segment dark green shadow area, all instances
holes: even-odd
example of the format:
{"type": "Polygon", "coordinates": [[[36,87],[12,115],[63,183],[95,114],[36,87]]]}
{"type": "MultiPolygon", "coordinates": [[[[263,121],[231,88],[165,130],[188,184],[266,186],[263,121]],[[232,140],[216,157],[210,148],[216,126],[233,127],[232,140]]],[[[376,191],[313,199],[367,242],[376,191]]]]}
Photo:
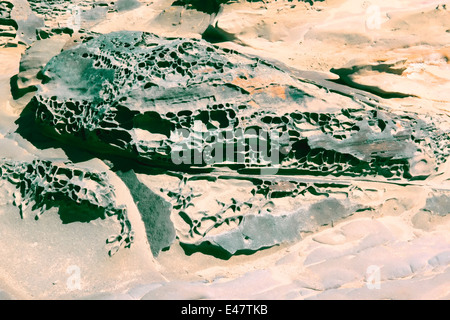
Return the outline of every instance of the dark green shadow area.
{"type": "Polygon", "coordinates": [[[63,224],[67,224],[75,222],[80,222],[87,223],[94,220],[101,219],[105,219],[106,217],[104,208],[98,207],[88,203],[86,204],[78,204],[72,201],[59,202],[53,205],[59,208],[58,212],[63,223],[63,224]]]}
{"type": "MultiPolygon", "coordinates": [[[[365,91],[385,99],[401,98],[412,97],[417,97],[417,96],[409,94],[398,92],[388,92],[383,90],[376,86],[372,86],[359,84],[355,82],[351,79],[351,75],[363,68],[360,67],[354,67],[350,69],[343,68],[341,69],[337,69],[333,68],[329,71],[339,76],[339,79],[333,80],[329,80],[329,81],[349,87],[365,91]]],[[[385,70],[377,70],[375,67],[374,70],[379,72],[383,72],[385,70]]]]}
{"type": "Polygon", "coordinates": [[[223,30],[216,25],[216,26],[209,25],[207,29],[203,32],[202,36],[202,40],[203,39],[211,43],[217,43],[224,42],[233,41],[237,39],[234,35],[223,30]]]}
{"type": "Polygon", "coordinates": [[[188,9],[192,9],[209,14],[216,14],[219,12],[221,4],[232,2],[231,0],[177,0],[172,3],[172,6],[184,6],[188,8],[188,9]]]}
{"type": "Polygon", "coordinates": [[[218,259],[225,260],[229,260],[232,256],[247,255],[252,255],[259,251],[265,250],[273,247],[277,245],[262,247],[257,250],[246,250],[248,249],[239,250],[232,254],[219,246],[215,245],[208,241],[204,241],[199,244],[189,244],[180,242],[181,249],[182,248],[187,256],[190,256],[195,253],[200,253],[212,256],[218,259]]]}
{"type": "Polygon", "coordinates": [[[152,253],[156,258],[161,251],[169,247],[175,239],[175,228],[170,218],[171,210],[171,204],[166,201],[160,196],[156,194],[144,184],[139,181],[134,171],[131,170],[126,172],[118,171],[117,174],[127,186],[136,204],[141,215],[142,220],[145,226],[147,238],[151,248],[152,253]]]}
{"type": "MultiPolygon", "coordinates": [[[[58,208],[58,213],[63,224],[68,224],[76,222],[88,223],[94,220],[106,218],[105,208],[94,205],[86,200],[82,200],[78,203],[65,195],[54,192],[46,194],[44,199],[37,199],[37,201],[31,208],[33,211],[42,209],[43,207],[47,211],[53,208],[58,208]]],[[[35,220],[39,219],[39,215],[35,215],[35,220]]]]}

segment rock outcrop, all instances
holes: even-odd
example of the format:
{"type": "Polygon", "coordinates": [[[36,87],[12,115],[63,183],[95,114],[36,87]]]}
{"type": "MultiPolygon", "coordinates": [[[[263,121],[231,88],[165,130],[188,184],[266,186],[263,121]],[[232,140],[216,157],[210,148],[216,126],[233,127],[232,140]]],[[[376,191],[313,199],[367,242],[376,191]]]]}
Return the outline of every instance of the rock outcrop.
{"type": "Polygon", "coordinates": [[[25,52],[22,56],[19,69],[19,73],[10,80],[11,92],[14,99],[20,98],[30,92],[37,90],[36,85],[40,84],[39,75],[42,69],[48,62],[51,58],[61,52],[69,37],[59,36],[54,36],[54,37],[34,42],[25,52]]]}
{"type": "Polygon", "coordinates": [[[8,1],[1,1],[0,4],[0,47],[11,46],[15,46],[18,44],[13,41],[16,37],[18,26],[15,20],[11,18],[11,12],[14,6],[12,2],[8,1]]]}
{"type": "Polygon", "coordinates": [[[448,299],[450,275],[450,89],[450,12],[442,0],[378,1],[249,0],[0,0],[0,237],[2,257],[0,265],[0,299],[340,299],[448,299]]]}
{"type": "Polygon", "coordinates": [[[300,78],[289,72],[265,61],[213,46],[203,41],[188,39],[166,39],[140,32],[119,32],[98,37],[64,52],[52,59],[42,72],[45,81],[32,103],[38,121],[47,134],[64,141],[69,140],[94,151],[120,154],[149,164],[170,167],[180,171],[195,167],[211,168],[228,165],[240,171],[265,168],[294,174],[364,176],[406,179],[427,177],[448,157],[448,133],[435,126],[436,119],[421,114],[393,111],[375,103],[366,103],[346,92],[340,93],[330,92],[319,84],[300,78]],[[257,147],[251,146],[254,141],[259,143],[257,147]]]}
{"type": "MultiPolygon", "coordinates": [[[[172,203],[172,214],[178,238],[188,253],[199,251],[223,258],[297,240],[302,232],[310,232],[360,211],[373,210],[379,203],[366,204],[362,195],[370,194],[370,188],[358,185],[356,178],[405,182],[430,177],[448,159],[449,133],[436,126],[436,121],[444,122],[446,118],[389,109],[371,98],[334,85],[329,88],[322,83],[308,79],[283,66],[212,45],[202,40],[178,38],[163,38],[145,32],[117,32],[95,37],[54,57],[41,72],[43,81],[27,109],[33,111],[38,125],[44,133],[64,143],[76,145],[100,156],[117,156],[130,159],[149,167],[159,167],[178,174],[180,180],[161,190],[160,195],[172,203]],[[204,188],[213,180],[216,194],[204,188]],[[228,187],[235,196],[226,196],[228,187]]],[[[150,218],[149,242],[155,242],[155,256],[173,241],[171,222],[159,214],[150,218]],[[163,219],[167,237],[150,240],[158,232],[153,226],[163,219]]],[[[142,183],[127,176],[136,204],[147,201],[142,183]]],[[[158,180],[150,188],[158,187],[158,180]]]]}
{"type": "MultiPolygon", "coordinates": [[[[172,5],[175,6],[184,6],[187,8],[196,10],[210,14],[216,14],[220,11],[220,7],[225,4],[235,3],[239,0],[210,0],[206,1],[202,0],[175,0],[172,5]]],[[[308,3],[312,5],[316,2],[320,2],[324,0],[244,0],[250,2],[260,2],[265,5],[268,3],[280,1],[281,2],[296,3],[303,2],[308,3]]]]}
{"type": "Polygon", "coordinates": [[[150,244],[150,247],[154,256],[157,257],[161,251],[170,247],[175,240],[175,235],[176,237],[174,226],[170,218],[172,208],[170,204],[140,181],[134,172],[131,170],[127,172],[117,172],[122,180],[127,186],[137,206],[146,230],[147,239],[150,244]]]}
{"type": "Polygon", "coordinates": [[[103,172],[95,172],[80,168],[69,162],[58,162],[36,158],[31,155],[23,160],[4,158],[0,158],[0,178],[15,186],[16,190],[13,194],[14,200],[14,205],[18,207],[22,218],[26,218],[26,212],[34,212],[36,221],[46,211],[54,207],[58,207],[60,216],[63,223],[68,223],[76,221],[87,222],[97,219],[105,219],[113,215],[120,222],[121,230],[119,234],[111,237],[107,240],[111,247],[108,254],[113,255],[121,246],[129,247],[133,241],[133,232],[127,216],[127,208],[117,204],[114,187],[108,181],[107,175],[103,172]]]}

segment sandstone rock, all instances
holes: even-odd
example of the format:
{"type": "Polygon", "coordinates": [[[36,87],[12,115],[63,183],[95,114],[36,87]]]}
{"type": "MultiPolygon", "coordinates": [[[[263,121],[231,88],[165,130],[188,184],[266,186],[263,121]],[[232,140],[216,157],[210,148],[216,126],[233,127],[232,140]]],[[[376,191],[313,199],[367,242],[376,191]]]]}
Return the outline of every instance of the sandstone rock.
{"type": "Polygon", "coordinates": [[[445,216],[449,214],[450,212],[450,195],[446,192],[440,191],[442,192],[436,192],[429,197],[426,202],[426,206],[422,209],[430,212],[433,214],[441,216],[445,216]]]}
{"type": "Polygon", "coordinates": [[[14,6],[12,2],[6,1],[1,1],[0,4],[0,47],[18,45],[14,41],[17,32],[18,26],[15,20],[11,18],[11,12],[14,6]]]}
{"type": "MultiPolygon", "coordinates": [[[[224,256],[253,251],[298,239],[301,232],[313,232],[321,226],[330,225],[361,210],[368,210],[372,207],[352,196],[354,177],[369,177],[405,181],[429,177],[449,157],[448,133],[434,125],[435,118],[422,114],[391,110],[358,93],[351,93],[338,86],[325,87],[325,83],[301,77],[301,73],[275,63],[214,46],[202,40],[178,38],[163,38],[144,32],[117,32],[93,38],[54,57],[42,70],[43,82],[27,109],[36,115],[36,122],[43,132],[65,144],[71,143],[101,156],[128,158],[145,165],[188,175],[160,194],[173,204],[172,214],[179,239],[188,254],[197,251],[224,256]],[[233,197],[226,196],[224,180],[229,180],[233,197]],[[204,187],[208,183],[219,192],[210,194],[204,187]],[[265,229],[268,233],[253,233],[258,227],[265,229]],[[291,176],[286,178],[271,176],[279,173],[291,176]],[[240,187],[243,197],[235,197],[240,187]],[[309,182],[301,181],[303,176],[309,176],[309,182]],[[331,183],[328,177],[341,178],[331,183]],[[250,183],[239,186],[243,179],[250,183]]],[[[166,239],[154,247],[155,254],[171,242],[166,239]]],[[[156,235],[154,227],[150,233],[156,235]]]]}
{"type": "Polygon", "coordinates": [[[172,222],[170,219],[171,205],[159,196],[154,193],[142,183],[138,179],[136,174],[132,171],[118,173],[129,189],[138,208],[141,214],[142,219],[146,229],[148,239],[153,254],[156,258],[162,250],[168,248],[172,244],[175,239],[175,230],[172,222]]]}
{"type": "Polygon", "coordinates": [[[6,292],[2,290],[0,290],[0,300],[12,300],[12,297],[6,292]]]}
{"type": "MultiPolygon", "coordinates": [[[[12,193],[13,199],[13,204],[19,208],[21,217],[26,219],[26,213],[31,212],[35,214],[35,220],[39,219],[42,214],[54,207],[58,207],[60,217],[63,223],[80,222],[87,222],[98,219],[105,219],[110,216],[116,217],[121,227],[120,233],[109,238],[107,242],[111,244],[110,254],[114,254],[121,246],[129,247],[133,241],[133,233],[130,222],[127,216],[127,209],[123,206],[117,204],[114,188],[108,181],[107,175],[103,172],[90,171],[68,162],[40,159],[30,154],[24,154],[20,151],[12,151],[15,157],[4,157],[0,159],[0,178],[14,186],[16,190],[12,193]]],[[[6,150],[17,149],[8,139],[1,139],[0,144],[4,154],[6,150]]]]}
{"type": "MultiPolygon", "coordinates": [[[[212,235],[206,234],[202,239],[197,250],[203,251],[208,242],[227,252],[230,256],[235,254],[250,253],[284,243],[290,243],[300,240],[300,236],[301,232],[312,232],[319,226],[331,224],[335,221],[340,220],[352,214],[353,210],[345,207],[335,199],[319,201],[311,205],[309,208],[292,212],[277,215],[272,212],[264,212],[257,214],[249,214],[243,215],[237,228],[221,233],[212,235]]],[[[214,250],[210,246],[208,250],[214,250]]]]}
{"type": "MultiPolygon", "coordinates": [[[[15,20],[18,26],[17,35],[17,41],[28,46],[37,40],[46,39],[56,35],[67,35],[72,36],[75,34],[79,35],[83,38],[90,33],[90,28],[104,18],[108,12],[113,12],[118,10],[114,2],[85,0],[70,1],[52,0],[47,1],[35,0],[23,1],[25,0],[19,0],[22,8],[14,13],[15,20]]],[[[125,10],[131,5],[122,2],[121,9],[125,10]]]]}
{"type": "Polygon", "coordinates": [[[11,0],[0,2],[0,67],[0,238],[3,244],[0,268],[0,298],[176,299],[406,299],[449,299],[449,134],[449,11],[441,0],[376,2],[287,0],[101,0],[11,0]],[[108,258],[104,239],[126,240],[130,229],[133,245],[108,258]],[[82,287],[75,291],[68,281],[78,269],[82,287]],[[40,88],[19,99],[11,98],[10,85],[15,96],[40,88]],[[36,92],[35,98],[17,120],[20,111],[36,92]],[[124,207],[127,215],[107,214],[124,207]]]}
{"type": "Polygon", "coordinates": [[[43,67],[48,63],[51,58],[61,52],[68,39],[68,36],[55,36],[49,39],[43,39],[32,44],[25,52],[21,59],[19,73],[11,79],[11,93],[16,100],[25,94],[37,90],[36,86],[41,82],[38,78],[38,76],[43,67]]]}
{"type": "Polygon", "coordinates": [[[151,164],[165,167],[177,165],[176,170],[181,171],[194,167],[216,168],[227,165],[241,171],[266,169],[273,173],[283,171],[295,174],[365,176],[405,179],[427,177],[448,157],[448,133],[434,126],[433,119],[426,115],[393,112],[378,105],[364,103],[356,97],[347,97],[348,93],[327,92],[323,87],[268,62],[232,51],[218,48],[199,40],[160,38],[154,35],[138,32],[119,32],[98,37],[62,53],[50,61],[43,71],[44,83],[29,107],[36,110],[37,119],[47,134],[64,141],[69,140],[96,151],[118,154],[151,164]],[[434,164],[423,169],[423,163],[434,164]]]}
{"type": "MultiPolygon", "coordinates": [[[[184,6],[190,9],[194,9],[200,11],[210,14],[216,14],[220,11],[220,7],[225,4],[235,3],[238,0],[211,0],[207,1],[197,0],[175,0],[172,5],[175,6],[184,6]]],[[[244,0],[250,2],[261,2],[263,6],[268,4],[267,3],[275,2],[279,0],[244,0]]],[[[324,0],[299,0],[295,1],[289,0],[285,2],[305,2],[311,5],[315,2],[319,2],[324,0]]]]}
{"type": "Polygon", "coordinates": [[[120,0],[114,3],[114,5],[115,9],[120,12],[123,11],[132,10],[137,8],[141,6],[142,5],[139,1],[135,0],[120,0]]]}
{"type": "Polygon", "coordinates": [[[173,2],[172,6],[185,6],[190,9],[194,9],[198,11],[204,12],[210,14],[216,14],[219,12],[220,8],[221,5],[233,1],[227,0],[212,0],[208,1],[196,0],[178,0],[173,2]]]}

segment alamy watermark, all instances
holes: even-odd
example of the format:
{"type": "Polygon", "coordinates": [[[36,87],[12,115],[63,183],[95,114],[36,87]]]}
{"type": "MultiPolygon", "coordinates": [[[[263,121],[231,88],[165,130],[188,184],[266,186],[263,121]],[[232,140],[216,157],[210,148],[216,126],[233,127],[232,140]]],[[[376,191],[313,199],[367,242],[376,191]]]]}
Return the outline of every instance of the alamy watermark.
{"type": "Polygon", "coordinates": [[[66,286],[69,291],[80,290],[81,290],[81,270],[79,266],[75,265],[70,265],[66,270],[66,272],[69,276],[66,282],[66,286]]]}
{"type": "Polygon", "coordinates": [[[68,8],[69,17],[66,22],[66,26],[76,32],[80,31],[81,25],[81,14],[82,12],[80,7],[76,5],[71,4],[68,8]]]}
{"type": "Polygon", "coordinates": [[[172,162],[176,165],[186,165],[193,166],[197,165],[232,164],[241,164],[247,167],[256,167],[260,169],[262,174],[276,174],[279,168],[281,155],[289,153],[290,149],[289,135],[285,132],[280,133],[277,129],[269,131],[257,128],[240,129],[232,130],[202,130],[202,125],[196,124],[193,130],[184,129],[180,129],[173,132],[170,138],[172,142],[171,157],[172,162]]]}
{"type": "Polygon", "coordinates": [[[365,1],[363,4],[363,8],[365,8],[365,13],[366,17],[365,20],[365,24],[366,30],[376,30],[380,29],[383,22],[385,22],[384,19],[380,6],[369,3],[371,2],[365,1]]]}
{"type": "Polygon", "coordinates": [[[369,290],[380,289],[381,287],[381,268],[376,265],[372,265],[367,268],[366,273],[366,285],[369,290]]]}

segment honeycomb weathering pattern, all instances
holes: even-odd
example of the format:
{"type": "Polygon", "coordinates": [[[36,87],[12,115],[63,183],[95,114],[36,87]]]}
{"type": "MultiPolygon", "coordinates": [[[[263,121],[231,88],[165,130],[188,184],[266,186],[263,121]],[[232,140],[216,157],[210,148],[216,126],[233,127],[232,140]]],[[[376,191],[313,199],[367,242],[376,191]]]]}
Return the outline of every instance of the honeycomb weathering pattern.
{"type": "Polygon", "coordinates": [[[58,163],[46,160],[37,159],[30,161],[17,161],[9,159],[0,159],[0,177],[16,186],[17,190],[14,194],[14,204],[19,208],[22,219],[27,208],[32,204],[32,210],[37,210],[35,220],[48,209],[59,204],[73,203],[78,206],[77,211],[86,206],[90,213],[94,211],[99,215],[92,218],[105,218],[109,216],[115,216],[121,224],[121,234],[108,238],[107,242],[113,244],[108,254],[113,255],[121,246],[129,247],[133,241],[133,233],[127,214],[127,209],[123,206],[117,204],[113,186],[109,183],[105,173],[89,171],[85,169],[75,167],[70,163],[58,163]]]}
{"type": "Polygon", "coordinates": [[[189,167],[217,167],[225,163],[242,173],[263,167],[275,167],[281,172],[297,175],[372,176],[401,179],[422,178],[432,174],[449,156],[449,135],[434,124],[443,120],[413,113],[390,111],[377,104],[369,104],[349,95],[332,92],[287,70],[258,58],[219,48],[201,40],[176,38],[163,38],[145,32],[117,32],[96,37],[54,57],[43,70],[44,80],[31,104],[36,110],[37,121],[46,133],[64,141],[73,141],[96,152],[116,153],[148,164],[161,165],[182,171],[189,167]],[[224,163],[209,163],[204,159],[195,163],[186,161],[176,168],[172,157],[174,150],[183,149],[187,155],[200,154],[213,143],[204,132],[223,132],[218,138],[224,145],[236,146],[239,138],[235,135],[226,136],[226,132],[244,132],[244,142],[252,138],[246,133],[249,128],[260,132],[276,132],[285,138],[277,152],[279,164],[256,153],[257,161],[253,161],[250,148],[236,149],[232,159],[224,159],[224,163]],[[180,132],[196,138],[196,143],[180,141],[180,132]],[[238,163],[239,155],[245,160],[238,163]]]}
{"type": "Polygon", "coordinates": [[[63,21],[68,20],[73,13],[74,7],[75,6],[79,7],[80,10],[86,12],[95,8],[103,8],[107,11],[114,11],[114,1],[105,1],[83,0],[77,0],[73,1],[65,0],[47,0],[43,1],[39,0],[27,0],[29,4],[32,11],[37,15],[45,18],[46,26],[50,28],[53,27],[58,27],[58,21],[63,21]]]}
{"type": "Polygon", "coordinates": [[[388,109],[360,94],[354,94],[338,86],[329,88],[317,82],[303,78],[301,74],[277,64],[212,45],[202,40],[175,38],[163,38],[145,32],[116,32],[104,35],[97,35],[77,46],[64,51],[50,61],[42,71],[43,81],[29,106],[35,113],[36,121],[43,132],[65,143],[76,144],[97,154],[116,154],[148,165],[164,167],[176,175],[189,177],[180,179],[180,185],[159,191],[172,202],[172,214],[178,238],[186,252],[212,253],[211,245],[220,257],[254,251],[298,238],[301,232],[311,232],[321,225],[327,225],[361,210],[372,210],[359,201],[359,194],[371,193],[369,189],[358,189],[354,177],[371,177],[404,181],[428,177],[449,157],[449,133],[435,125],[449,121],[444,117],[388,109]],[[210,162],[204,157],[189,159],[218,143],[232,147],[233,154],[222,161],[210,162]],[[262,144],[272,148],[270,157],[265,157],[260,149],[256,154],[248,142],[256,136],[255,132],[274,132],[282,136],[277,149],[271,136],[258,136],[262,144]],[[273,168],[284,175],[274,176],[258,175],[260,168],[273,168]],[[180,165],[174,164],[173,153],[183,150],[180,165]],[[214,184],[217,194],[201,193],[214,184]],[[213,133],[222,133],[210,140],[213,133]],[[245,188],[238,181],[247,181],[245,188]],[[244,141],[244,148],[236,147],[244,141]],[[223,170],[226,165],[233,170],[223,170]]]}
{"type": "Polygon", "coordinates": [[[37,40],[48,38],[56,34],[72,34],[76,32],[83,34],[80,38],[82,39],[90,37],[91,32],[83,28],[91,22],[108,13],[116,11],[115,5],[115,1],[74,0],[76,1],[62,0],[27,0],[31,10],[36,17],[43,20],[43,25],[36,28],[36,36],[37,40]]]}
{"type": "Polygon", "coordinates": [[[302,233],[314,232],[319,226],[327,225],[360,211],[373,210],[369,205],[359,203],[353,199],[356,193],[365,193],[369,191],[349,183],[311,181],[307,182],[291,177],[245,176],[241,182],[234,176],[207,174],[181,178],[178,186],[169,190],[162,190],[171,200],[175,213],[174,218],[180,243],[187,253],[201,252],[216,255],[221,258],[228,258],[237,254],[252,252],[279,244],[299,240],[302,233]],[[217,192],[212,196],[207,192],[203,195],[202,190],[213,190],[217,192]],[[247,183],[241,184],[246,179],[247,183]]]}

